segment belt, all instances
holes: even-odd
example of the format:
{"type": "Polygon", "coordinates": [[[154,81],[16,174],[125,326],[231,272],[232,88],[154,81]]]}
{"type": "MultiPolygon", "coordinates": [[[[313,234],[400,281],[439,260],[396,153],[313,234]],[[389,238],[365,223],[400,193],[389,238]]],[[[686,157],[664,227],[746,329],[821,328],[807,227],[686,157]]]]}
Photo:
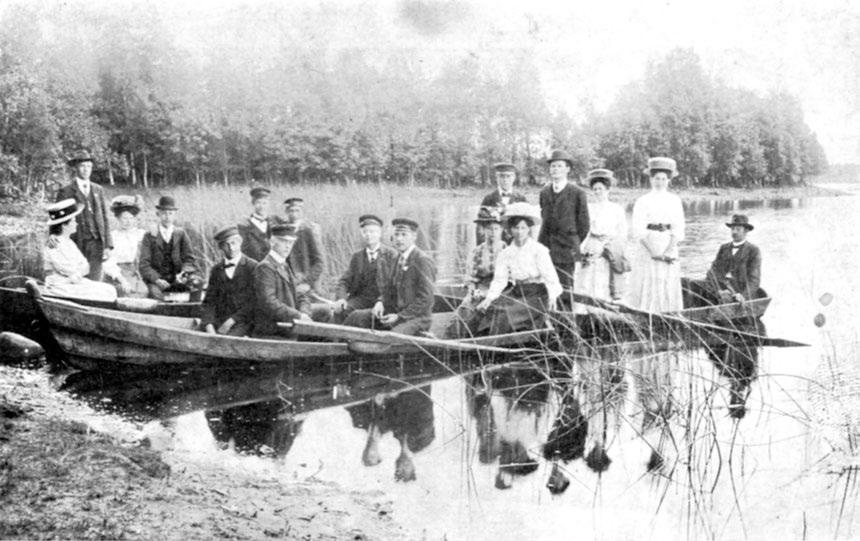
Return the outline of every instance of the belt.
{"type": "Polygon", "coordinates": [[[666,223],[667,224],[651,223],[646,226],[647,230],[659,231],[659,232],[671,230],[673,225],[666,223]]]}

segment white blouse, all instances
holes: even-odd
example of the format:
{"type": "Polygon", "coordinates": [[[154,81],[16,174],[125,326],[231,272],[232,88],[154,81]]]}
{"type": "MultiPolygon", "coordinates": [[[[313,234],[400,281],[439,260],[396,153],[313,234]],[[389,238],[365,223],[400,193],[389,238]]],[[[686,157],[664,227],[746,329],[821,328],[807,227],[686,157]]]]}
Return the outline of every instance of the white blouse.
{"type": "Polygon", "coordinates": [[[53,248],[44,248],[43,267],[45,273],[46,279],[53,275],[58,275],[64,277],[83,277],[89,273],[89,264],[75,243],[68,237],[57,237],[57,245],[53,248]]]}
{"type": "Polygon", "coordinates": [[[118,264],[133,263],[138,260],[139,247],[146,230],[139,228],[133,228],[128,230],[116,229],[112,231],[112,237],[114,247],[110,258],[118,264]]]}
{"type": "Polygon", "coordinates": [[[624,209],[617,203],[610,201],[603,201],[596,203],[592,203],[588,204],[590,221],[590,234],[596,236],[624,239],[627,237],[627,224],[624,209]]]}
{"type": "Polygon", "coordinates": [[[496,262],[493,280],[485,298],[491,302],[497,299],[510,282],[543,283],[546,287],[550,299],[556,299],[563,291],[556,271],[547,248],[532,238],[528,238],[522,247],[512,243],[501,251],[496,262]]]}
{"type": "Polygon", "coordinates": [[[683,208],[680,197],[670,192],[652,191],[637,199],[634,205],[632,219],[632,234],[637,239],[643,239],[648,233],[647,224],[671,224],[670,231],[676,241],[683,241],[685,234],[685,222],[683,208]]]}

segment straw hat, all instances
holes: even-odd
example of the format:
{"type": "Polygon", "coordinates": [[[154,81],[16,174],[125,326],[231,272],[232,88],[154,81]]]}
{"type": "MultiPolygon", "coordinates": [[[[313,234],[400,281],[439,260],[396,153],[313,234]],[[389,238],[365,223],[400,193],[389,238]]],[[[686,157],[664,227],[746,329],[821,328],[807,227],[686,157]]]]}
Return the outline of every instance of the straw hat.
{"type": "Polygon", "coordinates": [[[670,178],[674,178],[678,176],[676,161],[673,159],[665,157],[653,157],[648,159],[648,166],[642,171],[649,176],[653,170],[661,170],[669,173],[670,178]]]}
{"type": "Polygon", "coordinates": [[[604,181],[608,187],[616,186],[617,180],[612,170],[600,168],[589,171],[585,180],[585,184],[592,187],[596,181],[604,181]]]}
{"type": "Polygon", "coordinates": [[[68,198],[52,204],[47,207],[49,218],[48,224],[49,226],[67,222],[71,220],[84,210],[84,206],[77,203],[75,199],[71,198],[68,198]]]}
{"type": "Polygon", "coordinates": [[[507,224],[514,218],[526,218],[534,224],[540,223],[541,219],[540,207],[524,202],[515,202],[507,206],[502,217],[503,221],[507,224]]]}

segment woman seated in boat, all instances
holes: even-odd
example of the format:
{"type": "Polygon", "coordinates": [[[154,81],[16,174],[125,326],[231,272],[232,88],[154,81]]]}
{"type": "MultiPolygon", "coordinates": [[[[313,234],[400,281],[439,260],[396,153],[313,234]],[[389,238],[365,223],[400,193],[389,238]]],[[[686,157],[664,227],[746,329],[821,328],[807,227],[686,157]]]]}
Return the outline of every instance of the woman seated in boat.
{"type": "Polygon", "coordinates": [[[466,285],[467,291],[465,296],[455,313],[454,317],[446,330],[446,336],[450,338],[461,338],[473,336],[479,332],[479,325],[482,319],[482,314],[476,310],[477,305],[484,299],[494,275],[496,259],[506,245],[502,239],[503,230],[499,209],[491,207],[481,207],[478,216],[474,221],[481,230],[481,237],[484,241],[473,249],[470,259],[470,269],[466,285]]]}
{"type": "Polygon", "coordinates": [[[478,304],[477,309],[486,314],[490,334],[503,334],[515,331],[544,327],[548,310],[554,310],[562,290],[557,273],[550,257],[549,250],[532,237],[531,229],[540,219],[540,210],[531,204],[518,202],[510,205],[505,209],[504,220],[512,238],[511,244],[502,250],[496,262],[493,279],[483,301],[478,304]]]}
{"type": "Polygon", "coordinates": [[[45,247],[43,254],[45,277],[45,291],[48,295],[109,301],[116,300],[116,289],[109,284],[95,281],[85,278],[89,271],[89,263],[70,236],[77,230],[77,215],[83,211],[83,205],[79,205],[75,200],[70,198],[48,205],[49,221],[48,234],[58,239],[53,248],[45,247]]]}
{"type": "Polygon", "coordinates": [[[142,228],[138,227],[137,218],[142,206],[142,199],[138,196],[130,196],[123,195],[113,198],[110,207],[119,224],[119,228],[112,228],[112,238],[114,247],[108,260],[105,264],[105,268],[113,275],[118,276],[118,294],[129,297],[147,297],[148,290],[138,271],[139,255],[140,244],[145,232],[142,228]]]}
{"type": "Polygon", "coordinates": [[[678,245],[685,237],[685,220],[681,198],[668,191],[670,180],[678,176],[675,160],[663,157],[649,158],[645,173],[650,175],[651,191],[638,199],[634,205],[632,220],[633,237],[637,240],[636,253],[632,263],[628,297],[628,302],[632,307],[652,312],[675,312],[683,309],[680,269],[678,258],[678,245]]]}
{"type": "Polygon", "coordinates": [[[621,300],[623,273],[629,270],[629,264],[624,255],[624,246],[627,236],[627,223],[624,210],[618,203],[610,201],[609,194],[616,181],[613,172],[607,169],[594,169],[588,173],[586,181],[592,190],[594,201],[588,204],[590,223],[589,233],[580,246],[582,258],[574,283],[577,292],[600,299],[621,300]]]}

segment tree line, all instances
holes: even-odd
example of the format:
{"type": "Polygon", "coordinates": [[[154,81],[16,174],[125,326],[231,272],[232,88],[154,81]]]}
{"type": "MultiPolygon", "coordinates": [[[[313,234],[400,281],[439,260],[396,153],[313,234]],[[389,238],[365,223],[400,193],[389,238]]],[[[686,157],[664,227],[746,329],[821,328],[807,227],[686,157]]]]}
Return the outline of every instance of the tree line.
{"type": "Polygon", "coordinates": [[[85,147],[96,156],[95,178],[106,183],[139,186],[249,182],[286,183],[317,182],[391,182],[448,187],[491,181],[491,165],[499,160],[516,163],[525,182],[540,182],[546,174],[543,160],[551,148],[566,148],[574,157],[576,175],[598,165],[615,170],[625,186],[643,183],[641,170],[649,156],[669,155],[678,161],[682,182],[688,186],[781,186],[798,184],[828,167],[823,149],[804,119],[800,102],[791,95],[775,91],[765,96],[726,85],[706,73],[694,51],[679,49],[646,67],[644,76],[622,88],[605,112],[586,106],[581,119],[547,107],[535,58],[526,50],[511,54],[506,62],[489,66],[469,54],[430,73],[405,50],[372,51],[309,44],[290,27],[271,39],[272,47],[263,54],[239,40],[216,39],[205,55],[188,55],[157,13],[140,4],[120,13],[79,10],[60,14],[30,2],[7,7],[0,22],[0,180],[4,187],[28,192],[48,188],[65,177],[64,156],[85,147]]]}

